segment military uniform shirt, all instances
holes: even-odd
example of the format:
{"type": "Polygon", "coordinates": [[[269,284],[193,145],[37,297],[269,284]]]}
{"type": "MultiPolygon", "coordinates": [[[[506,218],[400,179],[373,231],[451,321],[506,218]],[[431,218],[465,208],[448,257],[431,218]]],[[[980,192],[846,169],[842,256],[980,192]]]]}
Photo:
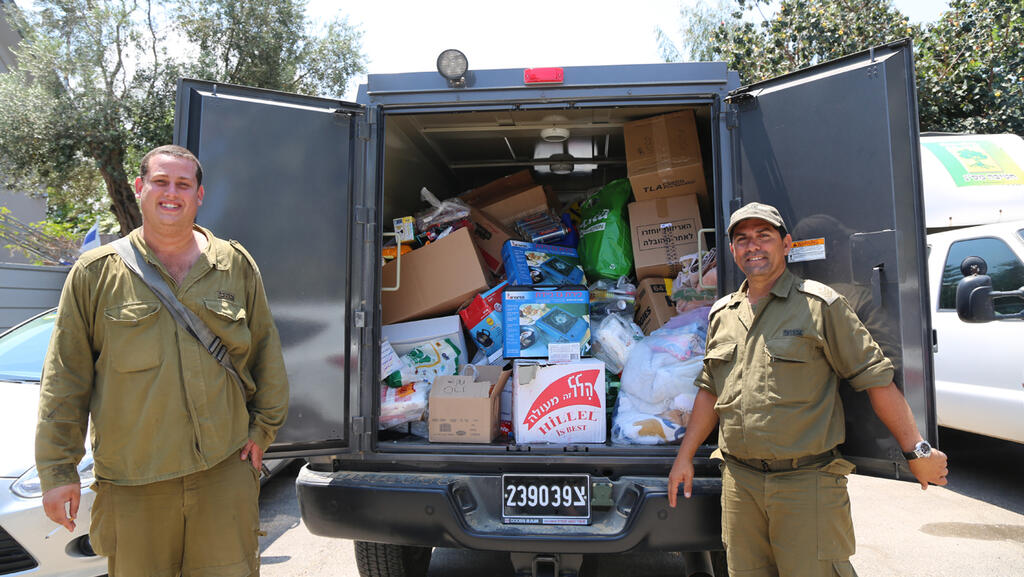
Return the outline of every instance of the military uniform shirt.
{"type": "Polygon", "coordinates": [[[112,248],[104,246],[85,253],[72,268],[64,286],[54,330],[43,368],[36,446],[37,468],[44,490],[79,482],[76,465],[84,455],[84,443],[90,412],[92,418],[91,439],[97,479],[123,485],[142,485],[208,469],[238,450],[250,438],[265,450],[286,418],[288,385],[278,333],[272,320],[259,271],[241,245],[219,239],[197,226],[210,242],[178,286],[135,230],[129,236],[142,255],[161,272],[177,297],[221,338],[242,380],[242,387],[170,314],[146,284],[126,266],[112,248]]]}
{"type": "Polygon", "coordinates": [[[738,458],[771,459],[797,458],[826,452],[845,440],[844,412],[838,390],[838,378],[846,379],[856,391],[892,383],[894,368],[843,297],[824,284],[798,278],[787,269],[753,311],[747,300],[747,281],[736,292],[719,300],[711,310],[704,368],[694,384],[717,396],[715,409],[719,417],[719,449],[738,458]]]}

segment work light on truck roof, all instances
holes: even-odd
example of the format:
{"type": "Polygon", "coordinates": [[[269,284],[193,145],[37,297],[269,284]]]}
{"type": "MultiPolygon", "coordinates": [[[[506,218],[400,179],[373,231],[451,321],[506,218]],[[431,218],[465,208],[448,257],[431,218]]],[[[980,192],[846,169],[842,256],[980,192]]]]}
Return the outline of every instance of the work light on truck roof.
{"type": "Polygon", "coordinates": [[[437,70],[443,77],[447,79],[451,87],[461,87],[465,86],[465,74],[468,69],[468,61],[465,55],[461,51],[454,49],[446,49],[437,57],[437,70]]]}

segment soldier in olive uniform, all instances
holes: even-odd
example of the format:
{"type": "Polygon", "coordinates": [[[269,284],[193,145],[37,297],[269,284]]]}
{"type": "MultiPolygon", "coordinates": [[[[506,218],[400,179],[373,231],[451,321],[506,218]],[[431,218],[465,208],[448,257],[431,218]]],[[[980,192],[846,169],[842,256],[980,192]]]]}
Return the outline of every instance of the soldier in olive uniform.
{"type": "Polygon", "coordinates": [[[846,481],[855,466],[841,457],[836,447],[845,440],[845,422],[838,389],[839,379],[846,379],[855,391],[867,391],[873,409],[903,449],[911,470],[922,486],[946,484],[946,456],[922,439],[907,402],[893,381],[894,368],[843,297],[826,285],[794,276],[785,266],[792,240],[778,211],[769,205],[751,202],[735,212],[729,221],[730,251],[746,278],[738,291],[719,300],[711,309],[704,368],[695,383],[700,388],[687,429],[668,479],[668,501],[674,508],[680,483],[686,498],[691,496],[694,452],[719,423],[719,451],[723,458],[722,528],[730,574],[748,576],[854,576],[849,559],[855,548],[846,481]]]}
{"type": "Polygon", "coordinates": [[[194,222],[204,196],[200,163],[186,148],[164,145],[145,155],[135,187],[144,223],[128,236],[142,258],[158,270],[179,300],[204,322],[224,345],[238,376],[234,377],[176,321],[154,293],[108,244],[85,253],[73,266],[66,281],[43,371],[36,441],[36,459],[47,517],[73,531],[80,501],[80,482],[77,466],[83,457],[86,431],[90,420],[96,495],[91,514],[90,536],[95,552],[108,557],[109,576],[258,576],[259,474],[263,454],[285,419],[290,396],[279,336],[273,322],[259,271],[249,254],[237,242],[221,240],[194,222]]]}

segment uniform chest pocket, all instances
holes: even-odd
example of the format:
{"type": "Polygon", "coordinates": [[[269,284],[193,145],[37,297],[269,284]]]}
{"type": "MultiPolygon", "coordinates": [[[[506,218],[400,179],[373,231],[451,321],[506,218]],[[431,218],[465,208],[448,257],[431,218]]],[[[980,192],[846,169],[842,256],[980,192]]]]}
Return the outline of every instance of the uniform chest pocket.
{"type": "Polygon", "coordinates": [[[823,368],[827,368],[823,355],[815,340],[804,337],[780,337],[767,340],[765,347],[769,360],[766,375],[769,395],[773,401],[785,403],[801,403],[814,400],[823,384],[820,373],[823,368]]]}
{"type": "Polygon", "coordinates": [[[234,302],[221,299],[204,299],[204,309],[203,320],[228,348],[229,352],[234,355],[242,355],[249,349],[250,333],[246,320],[247,316],[245,308],[234,302]]]}
{"type": "Polygon", "coordinates": [[[104,309],[106,329],[104,353],[110,355],[111,365],[117,372],[129,373],[147,370],[159,366],[162,362],[164,345],[158,321],[161,304],[157,302],[134,302],[104,309]]]}

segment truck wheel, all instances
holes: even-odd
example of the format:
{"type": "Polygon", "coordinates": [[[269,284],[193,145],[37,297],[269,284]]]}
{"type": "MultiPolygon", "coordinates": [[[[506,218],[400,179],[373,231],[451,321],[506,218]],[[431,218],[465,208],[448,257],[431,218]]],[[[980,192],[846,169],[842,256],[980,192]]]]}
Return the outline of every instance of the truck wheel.
{"type": "Polygon", "coordinates": [[[728,572],[726,554],[724,550],[712,550],[710,553],[713,573],[715,577],[728,577],[729,573],[728,572]]]}
{"type": "Polygon", "coordinates": [[[433,548],[426,547],[408,546],[359,541],[354,541],[355,553],[357,566],[360,577],[425,577],[429,564],[433,548]]]}

